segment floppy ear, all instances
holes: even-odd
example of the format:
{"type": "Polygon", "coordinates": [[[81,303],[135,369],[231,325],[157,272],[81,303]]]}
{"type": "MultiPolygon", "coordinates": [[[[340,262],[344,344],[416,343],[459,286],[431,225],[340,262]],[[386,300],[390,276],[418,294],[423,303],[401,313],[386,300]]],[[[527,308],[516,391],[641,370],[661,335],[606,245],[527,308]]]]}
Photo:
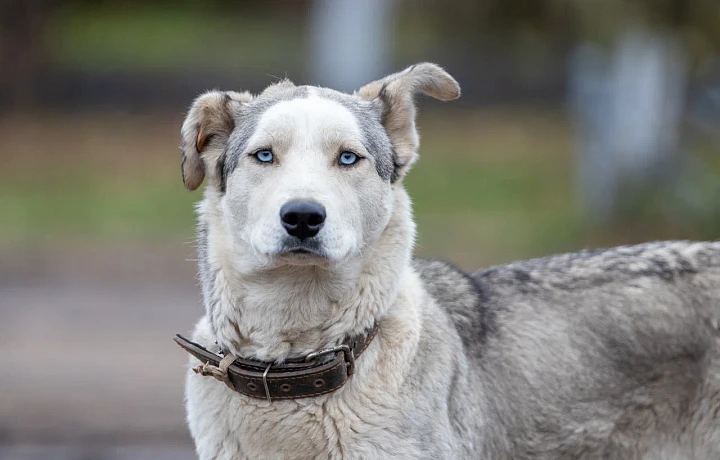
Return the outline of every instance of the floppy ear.
{"type": "Polygon", "coordinates": [[[212,176],[217,173],[217,166],[229,137],[235,126],[235,117],[239,115],[240,104],[252,101],[252,95],[246,92],[240,93],[229,91],[210,91],[198,97],[194,102],[184,121],[181,132],[181,139],[182,160],[181,167],[184,185],[190,190],[196,190],[201,184],[208,170],[212,176]]]}
{"type": "Polygon", "coordinates": [[[420,93],[444,101],[456,99],[460,96],[460,88],[457,82],[445,71],[438,65],[430,63],[419,63],[404,70],[368,84],[358,90],[355,94],[366,100],[379,100],[383,106],[382,122],[392,143],[397,156],[396,163],[396,176],[401,177],[416,159],[419,145],[419,139],[415,125],[416,111],[414,101],[415,94],[420,93]]]}

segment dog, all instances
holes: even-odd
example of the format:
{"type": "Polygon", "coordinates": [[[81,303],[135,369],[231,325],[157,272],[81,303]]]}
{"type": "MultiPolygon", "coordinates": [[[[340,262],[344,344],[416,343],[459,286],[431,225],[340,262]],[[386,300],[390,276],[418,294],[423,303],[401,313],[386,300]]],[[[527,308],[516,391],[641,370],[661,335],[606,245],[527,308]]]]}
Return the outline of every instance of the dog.
{"type": "Polygon", "coordinates": [[[443,101],[459,98],[459,84],[438,65],[423,62],[362,87],[352,94],[280,80],[260,93],[211,91],[195,99],[182,127],[182,173],[185,186],[194,191],[207,178],[204,197],[197,207],[199,271],[205,312],[189,340],[178,338],[192,354],[185,389],[188,426],[200,459],[413,459],[720,458],[720,364],[718,324],[720,317],[720,243],[675,241],[579,252],[493,267],[469,275],[447,263],[412,258],[415,226],[403,179],[419,155],[414,99],[420,93],[443,101]]]}

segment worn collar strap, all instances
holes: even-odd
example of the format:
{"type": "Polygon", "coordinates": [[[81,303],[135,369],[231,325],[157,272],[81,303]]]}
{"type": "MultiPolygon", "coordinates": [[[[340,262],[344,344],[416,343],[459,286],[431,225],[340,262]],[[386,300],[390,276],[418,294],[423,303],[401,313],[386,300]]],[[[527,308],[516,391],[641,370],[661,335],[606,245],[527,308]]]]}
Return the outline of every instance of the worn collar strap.
{"type": "Polygon", "coordinates": [[[192,370],[204,376],[211,376],[223,382],[233,390],[250,397],[270,400],[277,399],[295,399],[311,397],[332,392],[343,386],[355,370],[355,360],[367,347],[376,335],[378,328],[377,324],[366,334],[355,337],[338,346],[314,352],[301,359],[294,359],[281,364],[245,359],[230,353],[223,357],[209,351],[200,345],[177,334],[174,339],[177,344],[203,363],[192,370]]]}

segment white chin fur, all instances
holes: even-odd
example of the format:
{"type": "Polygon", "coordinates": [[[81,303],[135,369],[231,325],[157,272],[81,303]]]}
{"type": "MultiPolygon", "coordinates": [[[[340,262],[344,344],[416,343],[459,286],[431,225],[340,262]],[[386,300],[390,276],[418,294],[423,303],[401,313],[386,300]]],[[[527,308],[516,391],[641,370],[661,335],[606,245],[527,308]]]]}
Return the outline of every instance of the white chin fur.
{"type": "Polygon", "coordinates": [[[261,259],[266,261],[270,265],[274,267],[287,266],[317,266],[330,268],[337,264],[342,263],[358,255],[358,251],[348,248],[344,250],[331,250],[321,247],[322,254],[308,253],[301,253],[283,252],[279,249],[270,253],[262,254],[261,259]]]}
{"type": "Polygon", "coordinates": [[[255,256],[264,261],[290,265],[303,265],[322,264],[332,262],[341,262],[358,254],[359,250],[354,238],[345,237],[335,238],[320,238],[317,244],[318,254],[296,254],[285,252],[286,248],[284,246],[286,235],[270,235],[254,232],[249,243],[250,248],[255,256]]]}
{"type": "Polygon", "coordinates": [[[273,257],[274,261],[279,265],[302,266],[314,266],[329,267],[332,262],[332,260],[326,257],[320,256],[316,254],[306,253],[297,254],[295,253],[283,253],[273,257]]]}

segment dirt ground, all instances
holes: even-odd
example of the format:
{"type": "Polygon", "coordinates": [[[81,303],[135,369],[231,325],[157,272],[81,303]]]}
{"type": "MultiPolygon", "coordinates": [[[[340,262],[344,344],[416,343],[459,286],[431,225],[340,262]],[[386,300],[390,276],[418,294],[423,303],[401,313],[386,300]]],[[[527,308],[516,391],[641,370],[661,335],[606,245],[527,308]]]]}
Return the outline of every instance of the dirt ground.
{"type": "Polygon", "coordinates": [[[193,262],[185,260],[193,255],[191,246],[169,245],[165,247],[64,248],[60,250],[7,250],[0,253],[0,459],[176,459],[195,458],[184,422],[182,387],[186,355],[171,339],[176,332],[186,333],[202,312],[193,262]]]}

